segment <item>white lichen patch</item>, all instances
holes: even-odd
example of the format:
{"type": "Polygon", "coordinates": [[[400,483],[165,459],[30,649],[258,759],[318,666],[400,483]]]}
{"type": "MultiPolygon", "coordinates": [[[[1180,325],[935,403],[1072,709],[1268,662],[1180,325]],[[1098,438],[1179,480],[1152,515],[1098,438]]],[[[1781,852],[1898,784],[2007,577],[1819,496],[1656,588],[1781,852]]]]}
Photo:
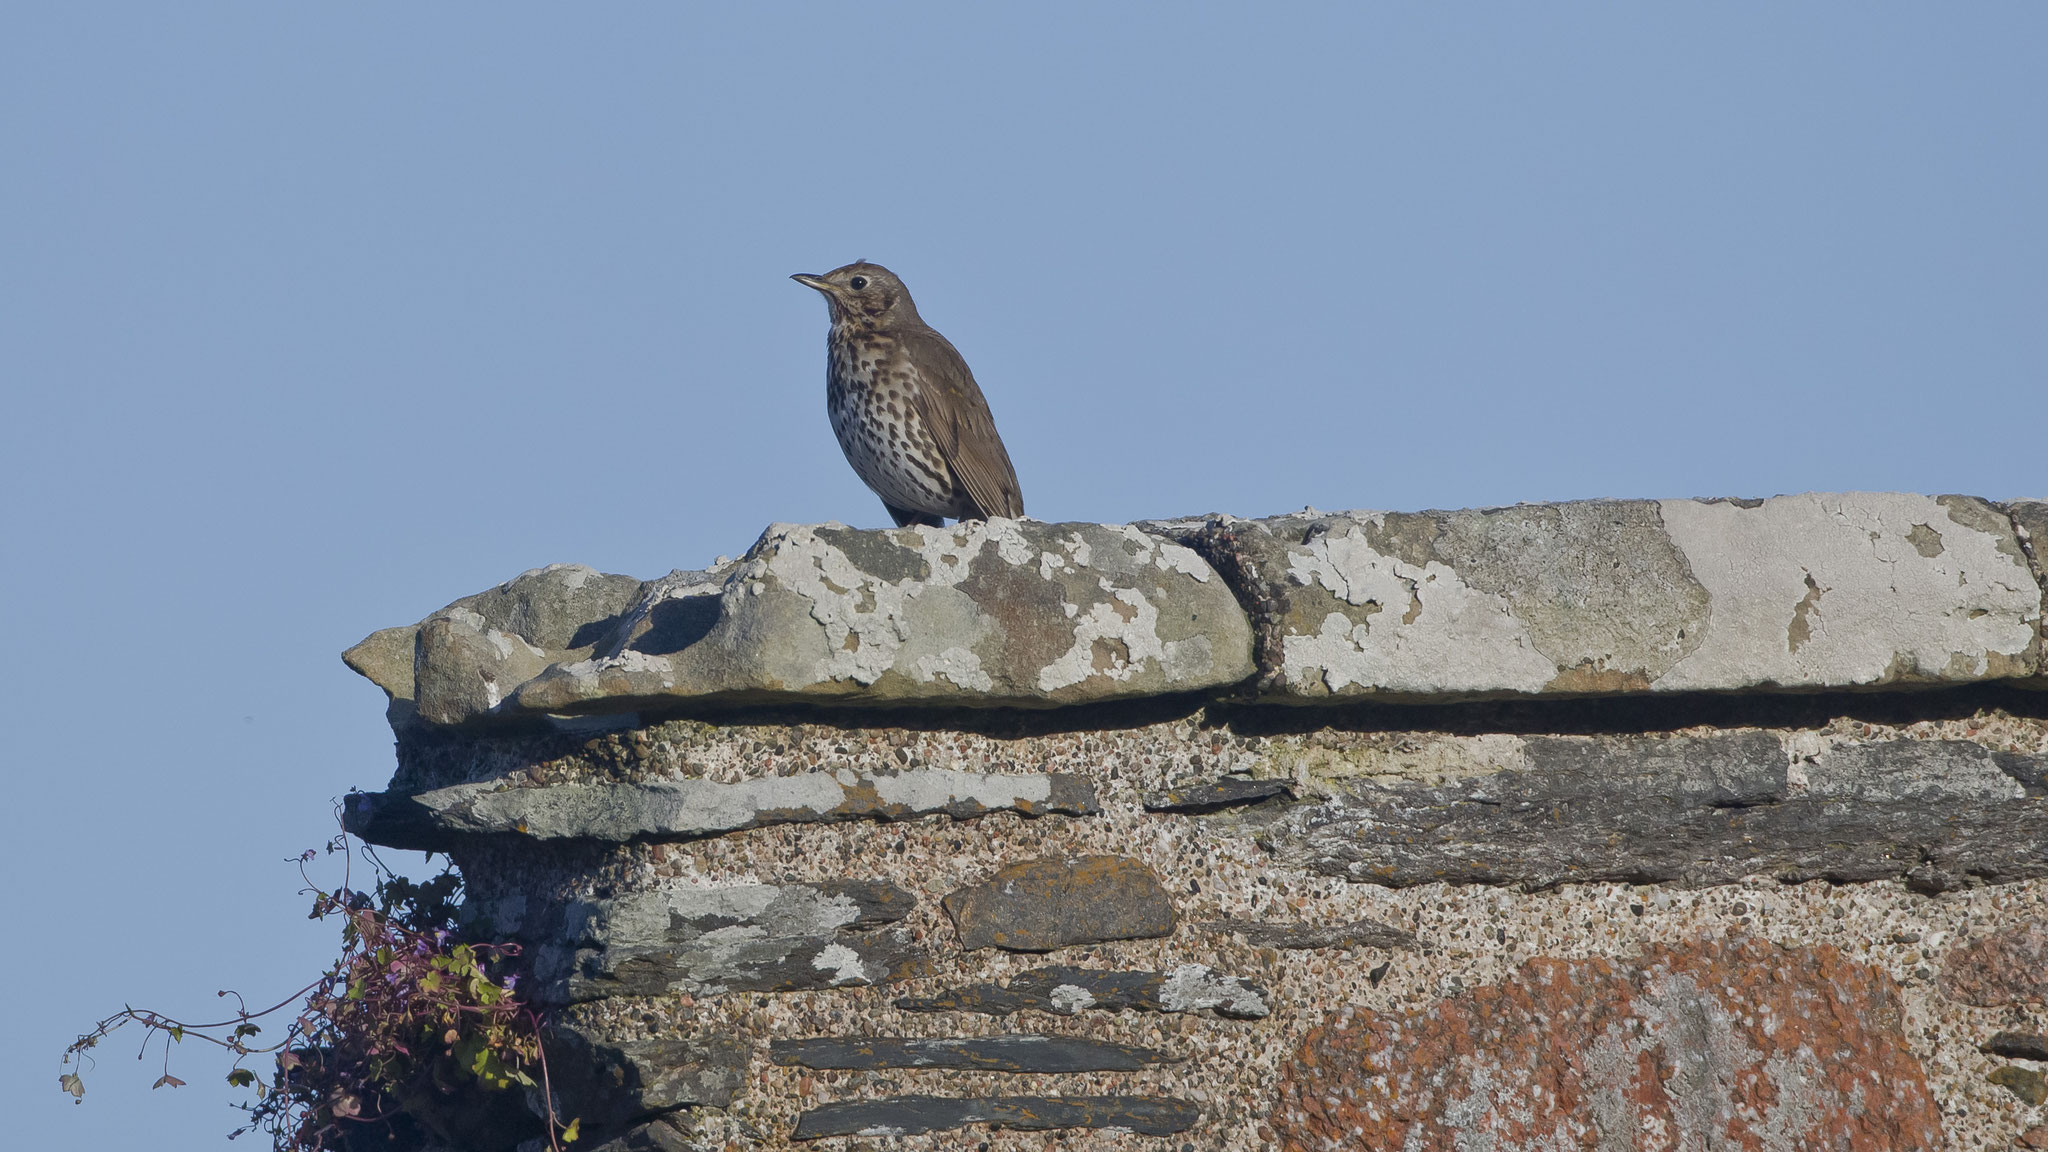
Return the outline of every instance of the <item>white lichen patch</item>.
{"type": "Polygon", "coordinates": [[[1346,604],[1372,612],[1329,612],[1314,635],[1291,634],[1283,641],[1282,670],[1295,690],[1340,692],[1354,685],[1395,693],[1434,694],[1485,691],[1538,692],[1560,672],[1554,662],[1540,653],[1526,623],[1516,618],[1506,598],[1475,589],[1463,581],[1455,569],[1435,560],[1419,567],[1374,548],[1362,532],[1327,534],[1287,552],[1287,576],[1302,587],[1321,587],[1346,604]]]}
{"type": "Polygon", "coordinates": [[[1050,693],[1098,675],[1117,682],[1128,682],[1144,668],[1146,660],[1164,660],[1166,652],[1158,631],[1159,609],[1135,589],[1114,586],[1105,576],[1097,582],[1108,598],[1078,613],[1073,622],[1073,643],[1066,653],[1039,671],[1038,688],[1050,693]]]}
{"type": "Polygon", "coordinates": [[[917,812],[939,811],[961,802],[970,802],[992,810],[1046,802],[1052,794],[1052,779],[1045,775],[1010,775],[939,769],[873,777],[870,784],[884,803],[903,806],[917,812]]]}
{"type": "Polygon", "coordinates": [[[1093,994],[1083,987],[1071,984],[1059,984],[1052,989],[1049,995],[1053,1011],[1065,1015],[1072,1015],[1094,1006],[1097,1002],[1093,994]]]}
{"type": "Polygon", "coordinates": [[[1204,965],[1190,963],[1174,966],[1160,986],[1158,996],[1162,1009],[1171,1012],[1191,1012],[1212,1009],[1237,1018],[1261,1018],[1270,1014],[1270,1007],[1257,992],[1238,979],[1220,975],[1204,965]]]}
{"type": "Polygon", "coordinates": [[[599,657],[557,665],[552,671],[583,690],[586,696],[602,695],[605,691],[600,681],[608,674],[622,674],[637,679],[646,678],[663,689],[674,688],[675,668],[668,657],[633,651],[628,651],[615,656],[599,657]]]}
{"type": "Polygon", "coordinates": [[[2012,540],[1956,521],[1936,498],[1895,493],[1781,495],[1755,507],[1687,500],[1661,501],[1660,508],[1670,536],[1711,598],[1705,641],[1653,683],[1659,691],[1727,689],[1766,683],[1787,687],[1870,685],[1908,678],[1960,681],[2009,674],[2036,642],[2042,595],[2012,540]]]}
{"type": "Polygon", "coordinates": [[[941,680],[960,688],[976,691],[990,691],[994,686],[993,678],[984,670],[980,657],[969,648],[954,645],[937,654],[919,657],[911,665],[913,674],[920,683],[928,683],[941,680]]]}
{"type": "Polygon", "coordinates": [[[835,986],[868,982],[870,977],[859,954],[844,945],[835,943],[825,947],[813,959],[812,964],[816,969],[833,973],[831,981],[835,986]]]}

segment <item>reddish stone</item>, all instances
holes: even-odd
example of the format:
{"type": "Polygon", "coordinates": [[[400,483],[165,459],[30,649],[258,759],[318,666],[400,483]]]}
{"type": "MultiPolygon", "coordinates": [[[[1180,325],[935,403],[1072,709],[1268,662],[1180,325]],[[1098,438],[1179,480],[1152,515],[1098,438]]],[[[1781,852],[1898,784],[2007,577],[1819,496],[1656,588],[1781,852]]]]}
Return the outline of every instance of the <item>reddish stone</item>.
{"type": "Polygon", "coordinates": [[[1413,1152],[1567,1152],[1662,1152],[1706,1148],[1736,1152],[1825,1149],[1835,1152],[1932,1152],[1943,1144],[1938,1110],[1901,1032],[1899,1003],[1890,978],[1827,947],[1783,949],[1757,941],[1700,940],[1682,948],[1654,947],[1635,961],[1533,959],[1505,983],[1443,1000],[1416,1017],[1357,1012],[1313,1030],[1286,1068],[1271,1123],[1285,1148],[1302,1152],[1383,1148],[1413,1152]]]}
{"type": "Polygon", "coordinates": [[[2031,1150],[2040,1149],[2048,1149],[2048,1125],[2039,1125],[2024,1133],[2018,1138],[2018,1147],[2031,1150]]]}
{"type": "Polygon", "coordinates": [[[1940,987],[1949,998],[1967,1004],[1988,1007],[2048,1001],[2048,930],[2039,925],[2031,925],[1975,940],[1952,951],[1943,964],[1940,987]]]}

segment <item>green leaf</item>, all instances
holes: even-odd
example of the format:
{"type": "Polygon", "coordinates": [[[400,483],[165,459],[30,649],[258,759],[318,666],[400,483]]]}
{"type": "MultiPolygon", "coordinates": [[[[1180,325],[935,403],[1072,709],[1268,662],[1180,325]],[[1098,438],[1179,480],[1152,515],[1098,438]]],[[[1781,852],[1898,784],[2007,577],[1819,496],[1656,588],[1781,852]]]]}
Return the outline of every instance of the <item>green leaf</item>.
{"type": "Polygon", "coordinates": [[[247,1088],[255,1084],[255,1076],[252,1070],[237,1068],[228,1073],[226,1079],[231,1086],[247,1088]]]}
{"type": "Polygon", "coordinates": [[[576,1117],[564,1130],[560,1136],[563,1143],[572,1143],[580,1137],[580,1117],[576,1117]]]}

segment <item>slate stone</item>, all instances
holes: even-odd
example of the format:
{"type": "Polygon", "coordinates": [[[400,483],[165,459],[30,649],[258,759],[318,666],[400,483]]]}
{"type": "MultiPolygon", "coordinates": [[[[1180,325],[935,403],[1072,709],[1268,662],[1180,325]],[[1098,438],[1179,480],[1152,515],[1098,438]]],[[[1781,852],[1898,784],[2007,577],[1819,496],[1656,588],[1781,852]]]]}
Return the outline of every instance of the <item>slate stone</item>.
{"type": "Polygon", "coordinates": [[[1245,777],[1225,777],[1215,780],[1193,780],[1180,782],[1165,790],[1146,794],[1143,799],[1144,808],[1151,811],[1184,811],[1203,812],[1255,803],[1276,797],[1293,798],[1294,792],[1288,782],[1280,780],[1256,780],[1245,777]]]}
{"type": "Polygon", "coordinates": [[[2003,1031],[1994,1035],[1981,1046],[1981,1050],[1988,1054],[2011,1058],[2039,1061],[2048,1061],[2048,1037],[2037,1033],[2027,1033],[2012,1031],[2003,1031]]]}
{"type": "Polygon", "coordinates": [[[1845,959],[1837,949],[1708,937],[1651,946],[1637,959],[1535,957],[1507,980],[1440,1000],[1424,1009],[1350,1010],[1308,1033],[1282,1070],[1269,1120],[1283,1148],[1593,1148],[1603,1134],[1619,1136],[1610,1146],[1697,1149],[1863,1149],[1900,1152],[1946,1148],[1941,1108],[1901,1024],[1904,1014],[1895,983],[1881,970],[1845,959]],[[1655,1143],[1636,1143],[1640,1133],[1658,1133],[1655,1143]]]}
{"type": "Polygon", "coordinates": [[[2041,666],[2042,590],[2007,516],[1981,499],[1889,493],[1808,494],[1757,501],[1593,501],[1460,511],[1307,513],[1256,521],[1219,517],[1167,527],[1235,582],[1257,619],[1262,693],[1288,699],[1363,696],[1420,702],[1518,695],[1598,695],[1677,691],[1837,689],[1906,683],[1959,683],[2035,676],[2041,666]]]}
{"type": "Polygon", "coordinates": [[[1082,1128],[1123,1128],[1142,1135],[1164,1136],[1186,1131],[1200,1119],[1200,1110],[1189,1101],[1160,1097],[1104,1096],[958,1098],[910,1095],[831,1104],[802,1113],[792,1137],[799,1141],[834,1136],[914,1135],[984,1123],[996,1128],[1034,1131],[1082,1128]]]}
{"type": "Polygon", "coordinates": [[[1970,742],[1901,740],[1837,745],[1791,769],[1791,757],[1777,735],[1752,731],[1701,736],[1535,737],[1527,740],[1527,767],[1440,784],[1358,782],[1330,802],[1298,806],[1266,825],[1260,839],[1287,861],[1321,874],[1398,887],[1437,882],[1515,885],[1529,890],[1592,881],[1710,885],[1766,874],[1789,882],[1899,880],[1927,892],[2048,875],[2048,798],[2039,793],[2040,758],[1996,753],[1970,742]]]}
{"type": "Polygon", "coordinates": [[[535,967],[545,1003],[577,1002],[613,996],[712,995],[729,992],[782,992],[875,984],[921,974],[925,954],[898,934],[873,929],[902,919],[916,905],[913,897],[892,885],[867,880],[829,883],[662,889],[570,904],[559,939],[536,953],[535,967]]]}
{"type": "Polygon", "coordinates": [[[1334,925],[1315,925],[1292,923],[1268,923],[1237,920],[1209,921],[1203,927],[1237,934],[1253,946],[1286,950],[1309,950],[1368,947],[1383,949],[1412,949],[1418,944],[1415,935],[1411,932],[1374,921],[1364,920],[1334,925]]]}
{"type": "Polygon", "coordinates": [[[738,1037],[709,1035],[684,1039],[617,1039],[599,1024],[558,1020],[551,1022],[542,1037],[547,1047],[550,1083],[559,1095],[564,1113],[579,1117],[588,1128],[611,1129],[635,1123],[657,1114],[688,1106],[725,1107],[744,1084],[750,1046],[738,1037]]]}
{"type": "Polygon", "coordinates": [[[1056,1073],[1098,1071],[1130,1071],[1177,1059],[1153,1049],[1061,1036],[1015,1034],[972,1038],[915,1039],[896,1037],[833,1037],[771,1040],[770,1057],[775,1064],[820,1069],[942,1068],[1015,1073],[1056,1073]]]}
{"type": "Polygon", "coordinates": [[[404,850],[443,853],[457,841],[438,822],[434,811],[409,794],[394,792],[351,792],[343,798],[341,818],[344,830],[369,844],[404,850]]]}
{"type": "Polygon", "coordinates": [[[1000,520],[866,532],[837,525],[773,525],[720,583],[714,620],[662,633],[657,627],[624,636],[608,655],[556,664],[519,688],[513,708],[544,713],[630,710],[684,700],[744,703],[823,701],[1038,707],[1214,689],[1243,680],[1252,673],[1250,626],[1229,587],[1192,550],[1133,526],[1000,520]]]}
{"type": "Polygon", "coordinates": [[[1987,1078],[1990,1083],[2004,1087],[2022,1102],[2030,1106],[2037,1106],[2048,1102],[2048,1078],[2036,1070],[2009,1065],[1994,1070],[1987,1078]]]}
{"type": "Polygon", "coordinates": [[[1071,859],[1041,858],[1004,867],[983,883],[960,889],[944,898],[943,907],[956,923],[965,950],[994,947],[1010,951],[1043,952],[1074,945],[1171,935],[1177,920],[1170,898],[1149,868],[1135,859],[1117,856],[1092,856],[1071,859]]]}
{"type": "Polygon", "coordinates": [[[1250,1019],[1267,1017],[1271,1010],[1264,990],[1241,978],[1223,976],[1200,964],[1185,964],[1167,972],[1098,970],[1060,966],[1035,969],[1016,976],[1007,985],[980,983],[922,998],[901,998],[893,1002],[898,1009],[923,1012],[962,1011],[1001,1016],[1028,1009],[1069,1016],[1090,1010],[1115,1012],[1127,1009],[1171,1013],[1210,1011],[1227,1018],[1250,1019]]]}
{"type": "Polygon", "coordinates": [[[996,811],[1015,811],[1031,817],[1053,813],[1084,815],[1099,812],[1093,783],[1075,774],[1004,774],[923,768],[895,773],[816,772],[725,782],[685,779],[632,783],[578,783],[513,787],[495,783],[462,784],[416,794],[355,794],[344,809],[344,828],[370,843],[421,850],[443,851],[464,836],[505,834],[541,840],[580,839],[612,842],[689,839],[778,824],[903,819],[942,813],[961,820],[996,811]]]}

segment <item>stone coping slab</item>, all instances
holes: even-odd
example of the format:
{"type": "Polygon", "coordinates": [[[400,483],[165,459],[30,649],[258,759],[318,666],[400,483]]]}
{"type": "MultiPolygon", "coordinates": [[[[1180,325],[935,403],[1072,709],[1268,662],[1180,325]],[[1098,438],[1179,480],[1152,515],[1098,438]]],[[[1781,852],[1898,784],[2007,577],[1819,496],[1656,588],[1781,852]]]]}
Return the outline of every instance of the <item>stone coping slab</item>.
{"type": "Polygon", "coordinates": [[[533,570],[493,592],[459,601],[416,626],[375,633],[344,656],[350,666],[385,688],[395,702],[394,718],[449,725],[506,717],[618,712],[706,703],[848,702],[889,706],[1043,707],[1222,689],[1253,675],[1250,626],[1232,591],[1194,551],[1170,539],[1129,526],[1000,520],[866,532],[837,524],[772,526],[741,561],[634,584],[631,599],[618,595],[627,579],[568,564],[533,570]],[[559,614],[541,623],[507,606],[537,604],[559,614]]]}
{"type": "Polygon", "coordinates": [[[1251,522],[1222,517],[1161,526],[1200,550],[1247,594],[1261,632],[1262,695],[1279,701],[1355,697],[1440,701],[1490,696],[1859,689],[2033,678],[2041,669],[2042,586],[2010,511],[1975,497],[1878,493],[1806,494],[1758,500],[1603,500],[1458,511],[1303,513],[1251,522]]]}
{"type": "Polygon", "coordinates": [[[1413,703],[1670,693],[1876,690],[2002,681],[2047,688],[2040,541],[2048,536],[2048,503],[1892,493],[1803,494],[1759,500],[1600,500],[1459,511],[1303,513],[1254,521],[1221,516],[1123,526],[998,520],[935,528],[856,530],[837,524],[772,526],[741,560],[643,582],[570,564],[536,569],[409,626],[374,632],[344,659],[390,694],[393,725],[447,725],[795,703],[881,708],[1041,708],[1184,694],[1296,704],[1366,699],[1413,703]]]}

